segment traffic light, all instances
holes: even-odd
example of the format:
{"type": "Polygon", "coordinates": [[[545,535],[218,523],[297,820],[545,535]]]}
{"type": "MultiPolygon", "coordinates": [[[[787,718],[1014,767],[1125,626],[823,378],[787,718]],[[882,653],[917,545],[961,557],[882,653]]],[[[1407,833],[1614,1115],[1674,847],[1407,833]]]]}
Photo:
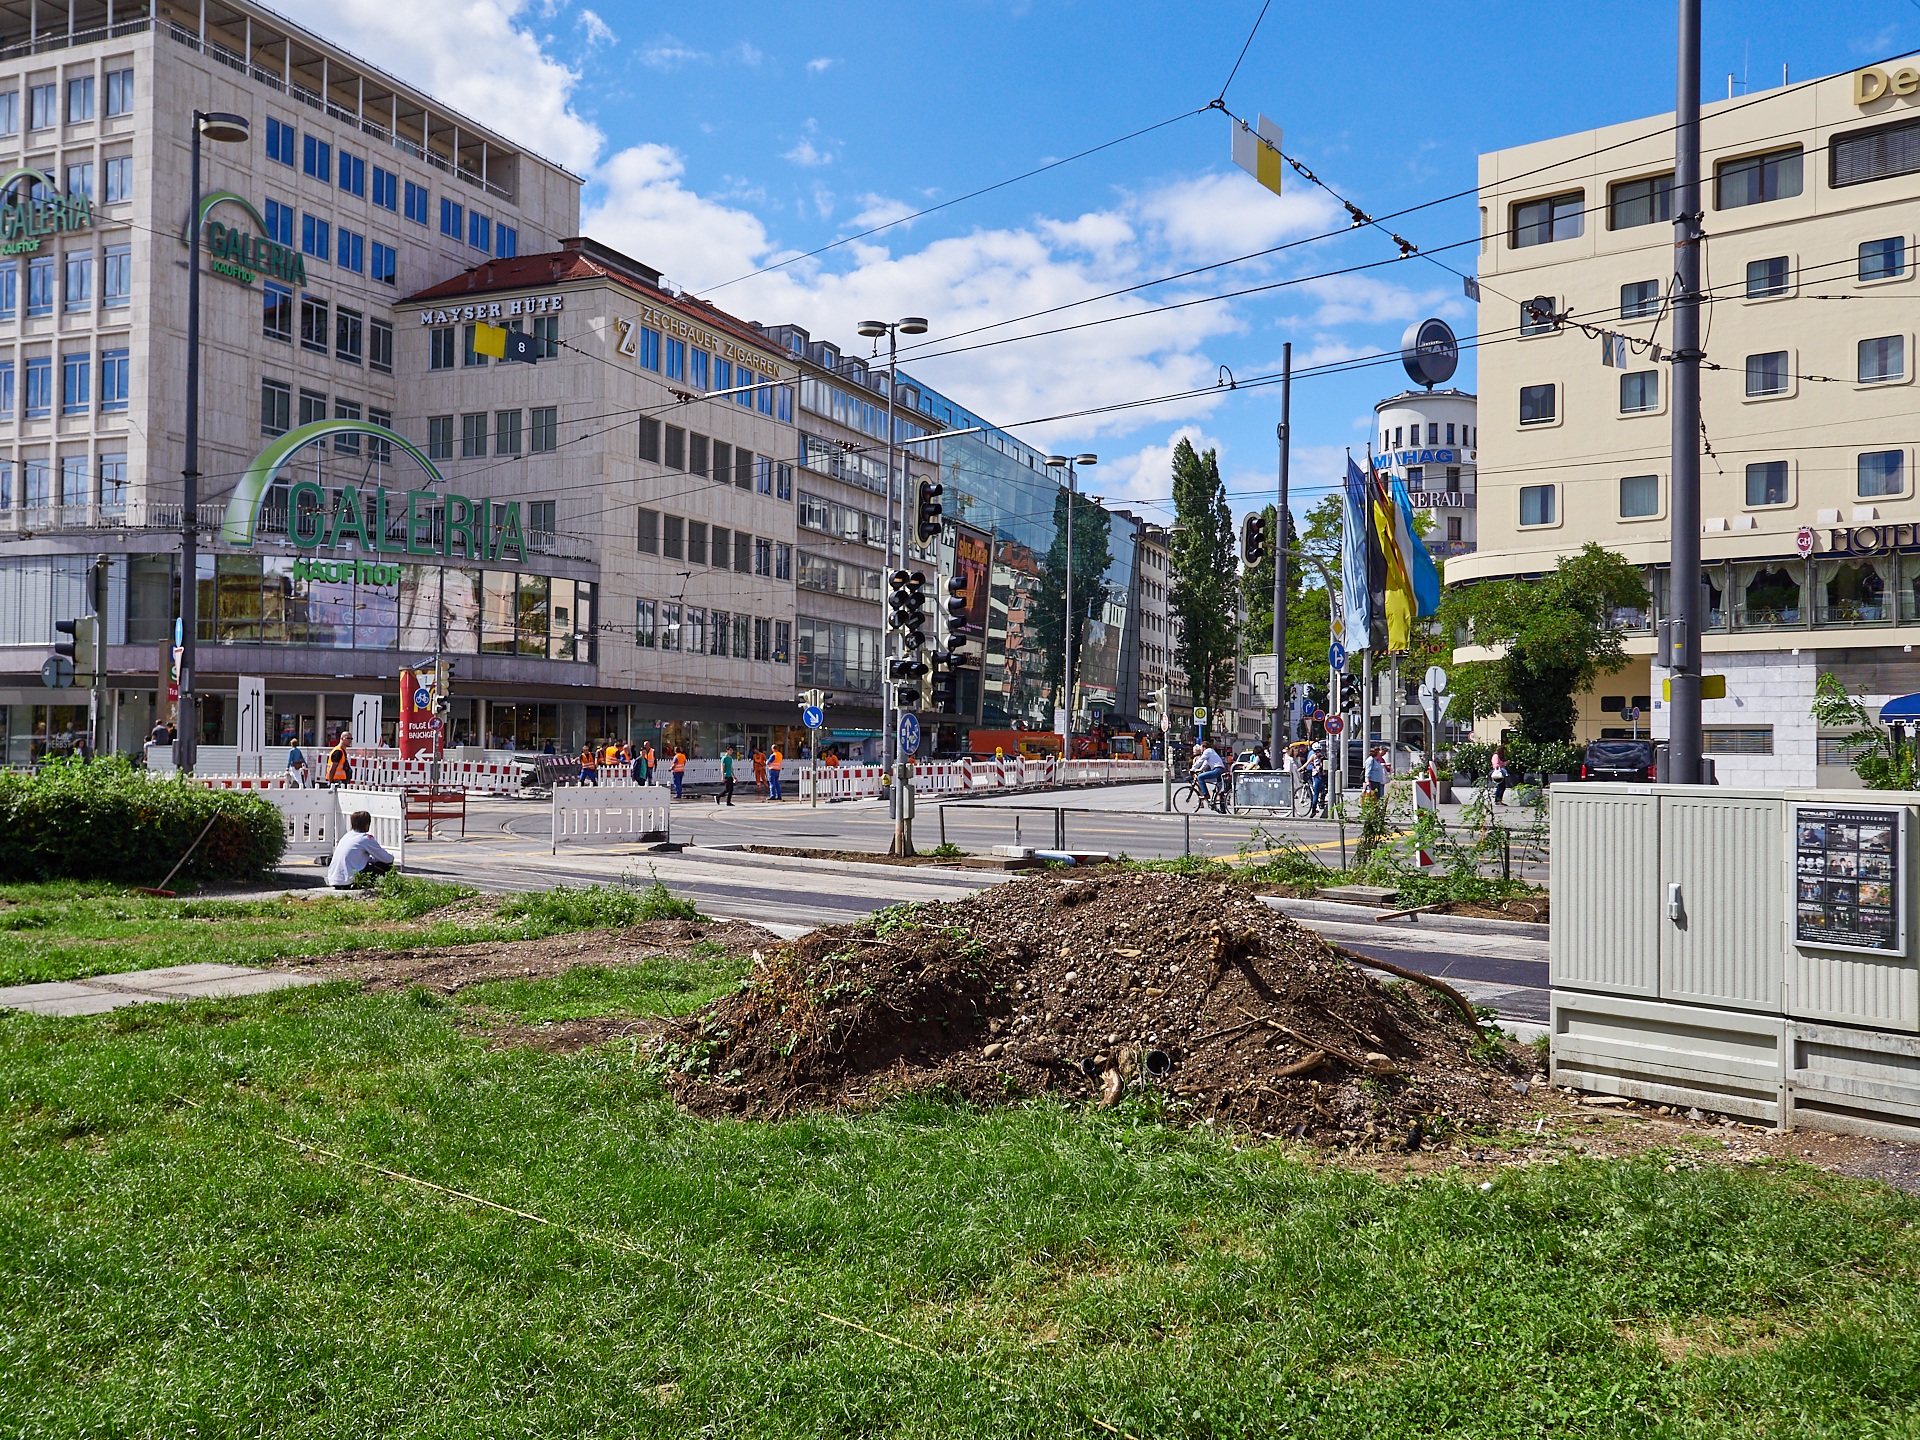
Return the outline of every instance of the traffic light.
{"type": "Polygon", "coordinates": [[[943,657],[936,652],[931,687],[931,703],[934,710],[941,713],[953,713],[956,709],[956,673],[954,667],[954,656],[950,653],[943,657]]]}
{"type": "Polygon", "coordinates": [[[1263,514],[1255,513],[1247,516],[1243,522],[1242,552],[1244,565],[1249,568],[1256,567],[1262,563],[1267,553],[1267,543],[1265,519],[1263,514]]]}
{"type": "Polygon", "coordinates": [[[918,710],[920,703],[920,694],[917,688],[902,686],[896,688],[896,708],[901,711],[907,711],[918,710]]]}
{"type": "Polygon", "coordinates": [[[943,487],[938,481],[921,480],[918,486],[917,519],[917,536],[923,545],[937,539],[941,532],[944,511],[942,503],[943,487]]]}
{"type": "Polygon", "coordinates": [[[950,635],[960,633],[966,629],[969,608],[967,596],[968,586],[965,576],[953,575],[947,583],[948,598],[946,608],[950,635]]]}
{"type": "Polygon", "coordinates": [[[89,616],[55,622],[56,632],[73,637],[71,641],[55,643],[55,654],[71,660],[74,673],[73,683],[80,688],[91,688],[97,677],[97,662],[98,618],[89,616]]]}
{"type": "Polygon", "coordinates": [[[917,651],[925,645],[924,628],[926,617],[925,576],[919,572],[896,570],[890,576],[889,626],[902,634],[904,650],[917,651]]]}
{"type": "Polygon", "coordinates": [[[928,672],[928,665],[916,656],[891,660],[888,664],[888,679],[896,681],[916,681],[928,672]]]}

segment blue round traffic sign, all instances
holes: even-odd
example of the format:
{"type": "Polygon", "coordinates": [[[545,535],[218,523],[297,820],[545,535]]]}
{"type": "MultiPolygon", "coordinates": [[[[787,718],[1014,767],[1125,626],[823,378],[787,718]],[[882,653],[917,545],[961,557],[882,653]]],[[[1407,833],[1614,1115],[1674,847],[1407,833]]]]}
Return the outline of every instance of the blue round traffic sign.
{"type": "Polygon", "coordinates": [[[1348,659],[1348,653],[1345,646],[1337,640],[1330,645],[1328,654],[1330,668],[1336,672],[1344,673],[1348,659]]]}
{"type": "Polygon", "coordinates": [[[901,715],[899,723],[899,743],[902,756],[911,756],[917,752],[921,737],[920,725],[917,715],[909,712],[901,715]]]}
{"type": "Polygon", "coordinates": [[[1330,735],[1339,735],[1344,730],[1344,719],[1338,715],[1328,715],[1325,721],[1325,728],[1330,735]]]}
{"type": "Polygon", "coordinates": [[[807,706],[802,709],[803,726],[810,729],[817,729],[822,727],[824,720],[824,714],[821,707],[813,706],[807,706]]]}

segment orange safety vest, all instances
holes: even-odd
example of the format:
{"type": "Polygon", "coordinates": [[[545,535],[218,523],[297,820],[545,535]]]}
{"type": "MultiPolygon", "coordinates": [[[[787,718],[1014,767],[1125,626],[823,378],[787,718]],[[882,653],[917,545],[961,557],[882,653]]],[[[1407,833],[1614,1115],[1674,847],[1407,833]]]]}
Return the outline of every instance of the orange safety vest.
{"type": "Polygon", "coordinates": [[[347,755],[347,746],[343,743],[339,743],[329,751],[327,777],[329,783],[348,783],[351,779],[347,755]]]}
{"type": "Polygon", "coordinates": [[[783,763],[781,753],[776,747],[768,757],[767,765],[770,770],[777,770],[781,768],[783,763]]]}
{"type": "Polygon", "coordinates": [[[617,765],[620,761],[620,750],[615,746],[610,744],[605,749],[603,757],[605,764],[609,767],[617,765]]]}
{"type": "Polygon", "coordinates": [[[583,770],[593,770],[597,768],[597,755],[591,747],[584,747],[580,757],[580,764],[583,770]]]}
{"type": "Polygon", "coordinates": [[[686,766],[686,755],[682,752],[676,752],[673,759],[672,768],[675,773],[683,773],[686,766]]]}

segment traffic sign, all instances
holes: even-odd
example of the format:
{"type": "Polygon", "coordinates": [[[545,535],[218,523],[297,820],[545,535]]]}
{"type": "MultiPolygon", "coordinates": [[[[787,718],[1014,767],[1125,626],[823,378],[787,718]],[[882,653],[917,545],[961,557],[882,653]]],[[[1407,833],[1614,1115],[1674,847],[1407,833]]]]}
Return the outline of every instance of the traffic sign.
{"type": "Polygon", "coordinates": [[[1348,653],[1346,647],[1340,642],[1336,640],[1330,645],[1328,655],[1330,668],[1337,673],[1344,673],[1348,662],[1348,653]]]}
{"type": "Polygon", "coordinates": [[[818,729],[822,727],[824,720],[823,710],[819,706],[810,705],[803,708],[802,715],[803,725],[809,729],[818,729]]]}
{"type": "Polygon", "coordinates": [[[1193,713],[1196,724],[1205,725],[1208,713],[1204,707],[1196,706],[1193,713]]]}
{"type": "Polygon", "coordinates": [[[1441,667],[1436,665],[1429,667],[1424,676],[1424,687],[1437,693],[1445,693],[1448,688],[1448,679],[1447,672],[1441,667]]]}
{"type": "Polygon", "coordinates": [[[1640,711],[1638,707],[1629,706],[1624,709],[1622,713],[1622,718],[1629,722],[1636,721],[1640,715],[1640,711]]]}
{"type": "Polygon", "coordinates": [[[917,715],[911,712],[901,714],[899,722],[899,744],[902,755],[910,757],[917,752],[921,737],[921,729],[917,715]]]}
{"type": "Polygon", "coordinates": [[[63,688],[71,686],[74,681],[74,668],[73,661],[67,657],[57,655],[48,658],[43,664],[41,671],[42,683],[49,688],[63,688]]]}
{"type": "Polygon", "coordinates": [[[1330,735],[1340,735],[1344,729],[1344,719],[1338,715],[1328,715],[1325,720],[1325,728],[1330,735]]]}

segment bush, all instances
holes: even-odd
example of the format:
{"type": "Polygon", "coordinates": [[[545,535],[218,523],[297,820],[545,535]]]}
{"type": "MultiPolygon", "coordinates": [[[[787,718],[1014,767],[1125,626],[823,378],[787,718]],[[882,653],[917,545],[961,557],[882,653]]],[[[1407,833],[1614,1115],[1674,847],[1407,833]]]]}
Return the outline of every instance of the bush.
{"type": "Polygon", "coordinates": [[[532,932],[551,933],[600,928],[625,928],[657,919],[704,920],[693,903],[674,897],[657,879],[644,889],[595,885],[578,888],[563,886],[516,896],[497,910],[499,918],[525,920],[532,932]]]}
{"type": "Polygon", "coordinates": [[[160,779],[132,769],[124,759],[112,757],[89,761],[52,761],[37,772],[0,772],[0,880],[105,879],[128,885],[158,885],[211,820],[212,828],[193,850],[173,882],[251,878],[277,866],[285,850],[285,826],[277,807],[257,794],[206,790],[182,778],[160,779]]]}

